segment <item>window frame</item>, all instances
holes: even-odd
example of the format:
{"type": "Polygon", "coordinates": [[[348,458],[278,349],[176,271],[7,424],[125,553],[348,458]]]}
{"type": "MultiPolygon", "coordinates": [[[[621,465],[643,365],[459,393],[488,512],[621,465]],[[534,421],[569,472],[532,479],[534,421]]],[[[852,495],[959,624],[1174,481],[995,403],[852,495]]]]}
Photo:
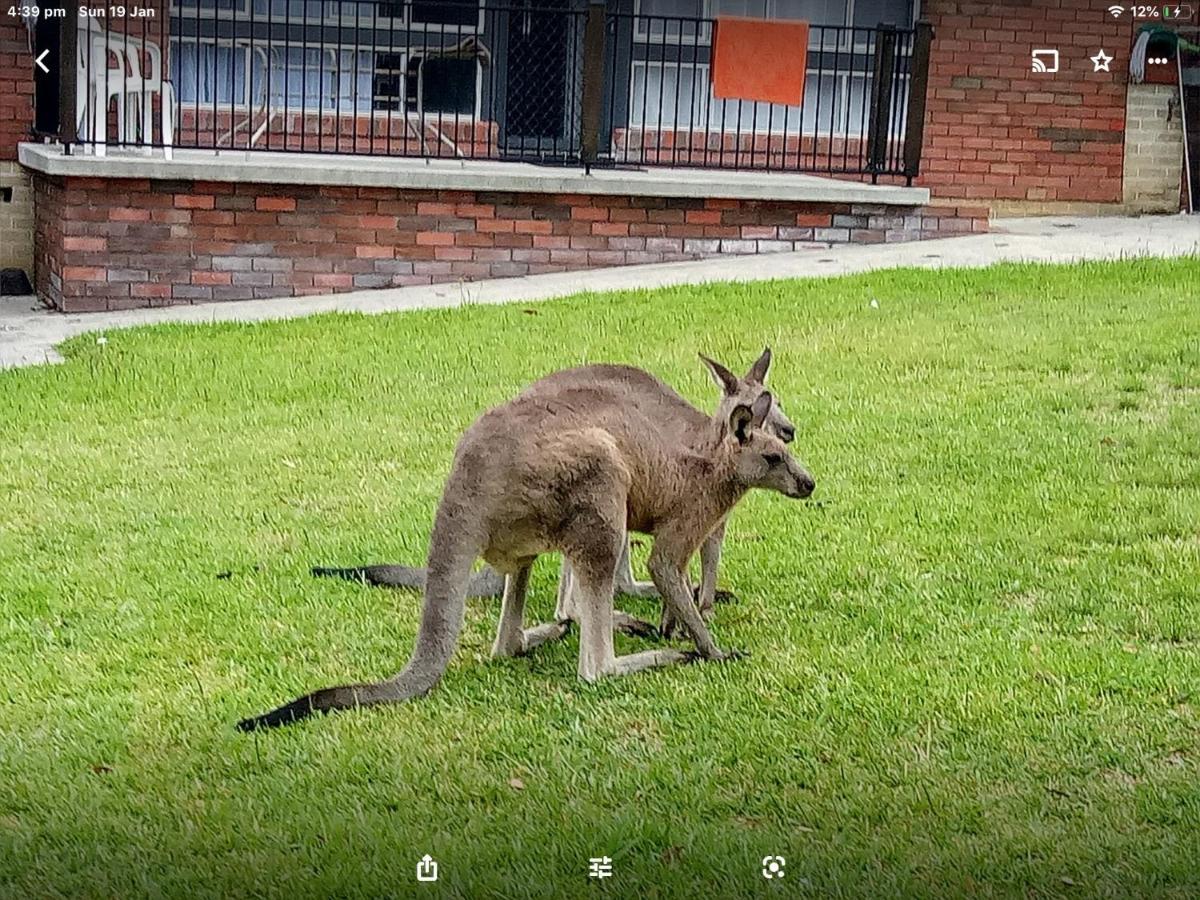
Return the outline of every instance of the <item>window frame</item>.
{"type": "MultiPolygon", "coordinates": [[[[637,93],[635,89],[638,68],[646,69],[645,79],[653,67],[664,71],[668,66],[679,71],[690,68],[698,72],[711,70],[711,63],[694,63],[681,60],[654,60],[649,58],[649,48],[656,46],[711,46],[711,28],[707,24],[697,31],[697,39],[680,37],[664,40],[663,34],[652,35],[644,19],[635,19],[633,50],[629,63],[628,128],[632,127],[637,93]],[[643,55],[638,57],[639,46],[643,55]]],[[[845,14],[843,23],[822,22],[810,24],[816,27],[845,29],[843,35],[832,45],[825,42],[823,32],[821,43],[815,50],[810,42],[809,54],[831,53],[856,55],[868,53],[869,40],[857,38],[858,32],[874,32],[874,26],[854,26],[855,0],[845,0],[845,14]]],[[[847,87],[855,78],[866,79],[869,72],[865,69],[834,70],[806,64],[806,85],[813,78],[837,78],[840,97],[837,120],[849,124],[851,119],[851,94],[847,87]]],[[[866,125],[864,121],[861,134],[842,131],[819,130],[820,122],[816,122],[817,129],[810,133],[803,130],[805,116],[801,111],[796,131],[783,126],[758,128],[755,120],[747,133],[769,135],[791,135],[831,138],[840,137],[866,139],[866,125]]],[[[661,126],[660,130],[683,128],[694,133],[715,134],[738,133],[737,122],[732,130],[716,125],[710,119],[701,124],[661,126]]],[[[712,18],[714,0],[702,0],[702,18],[712,18]]],[[[909,0],[912,23],[917,20],[920,0],[909,0]]],[[[634,16],[644,16],[643,7],[645,0],[634,0],[634,16]]],[[[701,99],[707,98],[707,109],[714,101],[710,81],[707,94],[701,94],[701,99]]],[[[770,16],[778,0],[766,0],[770,16]]],[[[758,120],[758,115],[752,112],[753,119],[758,120]]]]}
{"type": "MultiPolygon", "coordinates": [[[[723,128],[719,118],[715,121],[710,117],[704,121],[687,124],[661,122],[657,131],[686,131],[690,133],[710,135],[743,133],[758,135],[866,139],[867,123],[863,121],[861,132],[820,130],[804,131],[804,107],[783,107],[789,110],[797,110],[795,129],[785,127],[793,118],[781,116],[779,126],[738,128],[736,122],[723,128]]],[[[851,119],[851,93],[847,88],[849,82],[855,79],[866,80],[867,72],[849,70],[837,72],[811,67],[806,69],[806,85],[815,77],[837,78],[840,85],[838,120],[849,124],[851,119]]],[[[627,130],[635,130],[635,106],[638,101],[636,86],[637,77],[634,73],[634,68],[681,68],[678,63],[656,60],[631,60],[628,124],[623,127],[627,130]]],[[[734,103],[738,101],[714,98],[710,89],[707,95],[701,95],[701,100],[707,99],[707,103],[699,112],[712,108],[713,103],[734,103]]],[[[697,73],[711,69],[709,63],[697,63],[694,68],[697,73]]],[[[756,101],[749,101],[755,120],[760,116],[752,110],[756,101]]],[[[758,101],[768,108],[780,104],[768,104],[758,101]]],[[[640,130],[649,130],[644,122],[640,130]]]]}
{"type": "MultiPolygon", "coordinates": [[[[633,38],[635,43],[651,44],[662,41],[662,36],[651,33],[646,17],[655,17],[657,14],[644,12],[643,7],[646,0],[634,0],[633,14],[635,21],[633,38]]],[[[845,0],[845,14],[842,22],[810,22],[811,25],[863,30],[872,30],[873,26],[854,26],[855,0],[845,0]]],[[[698,29],[696,37],[685,38],[681,35],[676,39],[678,44],[685,46],[711,44],[711,26],[706,23],[698,29]]],[[[700,0],[702,10],[696,18],[705,19],[714,19],[714,0],[700,0]]],[[[908,0],[911,10],[910,25],[901,27],[909,27],[919,18],[920,0],[908,0]]],[[[764,0],[768,5],[767,18],[778,18],[775,14],[777,0],[764,0]]],[[[848,46],[839,47],[839,50],[857,49],[859,44],[852,48],[848,46]]],[[[793,19],[779,19],[779,21],[805,21],[793,19]]]]}
{"type": "MultiPolygon", "coordinates": [[[[234,0],[229,7],[218,8],[215,0],[212,5],[202,5],[196,0],[171,0],[168,13],[172,18],[181,15],[190,19],[227,19],[238,12],[248,17],[246,21],[265,22],[273,17],[275,21],[299,24],[362,23],[364,18],[361,12],[356,16],[352,14],[324,15],[324,9],[332,0],[306,0],[304,16],[275,16],[270,10],[270,4],[275,0],[265,0],[269,9],[260,12],[254,8],[256,0],[234,0]],[[309,6],[317,6],[322,14],[316,15],[306,14],[309,6]]],[[[412,15],[413,0],[396,0],[395,5],[401,5],[403,12],[403,17],[372,16],[364,21],[388,24],[392,27],[403,26],[406,30],[440,34],[445,32],[479,34],[485,29],[485,13],[488,0],[478,0],[478,15],[472,25],[450,25],[416,21],[412,15]]],[[[371,0],[355,0],[354,7],[371,0]]],[[[374,0],[377,10],[380,0],[374,0]]]]}

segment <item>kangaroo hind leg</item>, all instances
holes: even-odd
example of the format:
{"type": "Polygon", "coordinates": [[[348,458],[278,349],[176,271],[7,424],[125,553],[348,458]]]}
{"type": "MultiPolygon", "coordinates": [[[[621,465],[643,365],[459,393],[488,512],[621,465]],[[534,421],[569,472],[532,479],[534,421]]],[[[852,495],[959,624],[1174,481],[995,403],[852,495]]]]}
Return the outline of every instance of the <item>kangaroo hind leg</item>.
{"type": "Polygon", "coordinates": [[[532,560],[516,572],[506,576],[500,618],[496,637],[492,650],[492,657],[518,656],[527,653],[542,643],[565,636],[569,628],[569,622],[552,622],[527,629],[523,628],[524,608],[532,560]]]}
{"type": "Polygon", "coordinates": [[[592,682],[603,676],[628,674],[646,669],[691,661],[693,654],[671,649],[644,651],[617,657],[614,649],[613,572],[614,556],[609,559],[577,556],[571,560],[574,571],[574,610],[580,624],[580,651],[578,673],[583,680],[592,682]]]}
{"type": "MultiPolygon", "coordinates": [[[[659,596],[657,588],[652,581],[639,581],[635,579],[632,568],[629,535],[627,534],[621,555],[617,565],[615,581],[615,593],[642,598],[651,598],[659,596]]],[[[621,627],[618,620],[618,627],[621,627]]]]}
{"type": "MultiPolygon", "coordinates": [[[[556,616],[560,620],[578,620],[576,594],[576,578],[569,558],[564,554],[560,570],[556,616]]],[[[659,628],[654,624],[618,609],[613,610],[613,624],[617,630],[630,636],[655,639],[659,637],[659,628]]],[[[621,565],[628,567],[627,557],[617,564],[616,582],[620,581],[621,565]]]]}

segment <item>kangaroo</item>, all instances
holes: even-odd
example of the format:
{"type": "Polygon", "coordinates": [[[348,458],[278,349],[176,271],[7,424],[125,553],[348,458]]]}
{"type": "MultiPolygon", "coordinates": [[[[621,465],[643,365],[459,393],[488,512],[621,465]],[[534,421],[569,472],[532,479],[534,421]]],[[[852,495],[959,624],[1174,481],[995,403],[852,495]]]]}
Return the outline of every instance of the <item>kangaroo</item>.
{"type": "Polygon", "coordinates": [[[562,552],[572,567],[572,612],[580,627],[579,677],[586,681],[699,659],[719,661],[742,655],[719,650],[693,601],[686,577],[686,565],[701,543],[750,488],[766,488],[796,499],[810,496],[815,486],[811,475],[791,456],[782,440],[762,428],[774,400],[765,392],[750,406],[723,396],[704,436],[691,447],[664,437],[654,407],[630,401],[629,390],[603,381],[604,367],[580,367],[559,392],[525,394],[480,416],[461,437],[432,528],[422,615],[413,653],[404,670],[388,680],[321,689],[238,725],[244,731],[287,724],[319,712],[403,702],[427,693],[440,681],[457,644],[472,567],[479,556],[507,576],[493,657],[520,655],[568,633],[570,619],[524,628],[523,611],[530,570],[539,553],[562,552]],[[628,528],[655,536],[649,566],[653,581],[671,612],[691,634],[696,650],[656,649],[616,657],[613,640],[613,581],[628,528]]]}
{"type": "MultiPolygon", "coordinates": [[[[674,435],[683,444],[692,444],[709,425],[710,418],[658,379],[639,370],[623,366],[593,366],[587,373],[589,377],[601,374],[623,385],[634,401],[653,403],[665,435],[674,435]]],[[[312,574],[324,577],[338,577],[371,585],[423,589],[427,578],[425,568],[386,564],[352,568],[313,567],[312,574]]],[[[718,386],[727,397],[751,405],[764,391],[772,360],[771,350],[768,346],[741,379],[716,360],[701,356],[718,386]]],[[[726,524],[723,519],[701,546],[701,583],[695,591],[701,614],[709,616],[718,600],[732,599],[732,595],[717,590],[717,577],[726,524]]],[[[636,581],[631,569],[629,543],[627,539],[617,566],[615,584],[616,593],[644,597],[659,596],[653,582],[636,581]]],[[[468,587],[468,596],[499,596],[504,588],[504,577],[493,569],[486,567],[474,574],[468,587]]],[[[568,370],[551,374],[531,385],[519,396],[533,396],[562,389],[581,370],[568,370]]],[[[766,421],[766,427],[787,444],[795,439],[795,429],[776,399],[766,421]]],[[[615,614],[617,626],[621,631],[642,636],[655,636],[660,629],[617,610],[615,614]]],[[[570,582],[570,566],[564,561],[559,583],[559,610],[569,605],[566,596],[570,582]]],[[[664,615],[663,623],[669,625],[670,619],[664,615]]]]}

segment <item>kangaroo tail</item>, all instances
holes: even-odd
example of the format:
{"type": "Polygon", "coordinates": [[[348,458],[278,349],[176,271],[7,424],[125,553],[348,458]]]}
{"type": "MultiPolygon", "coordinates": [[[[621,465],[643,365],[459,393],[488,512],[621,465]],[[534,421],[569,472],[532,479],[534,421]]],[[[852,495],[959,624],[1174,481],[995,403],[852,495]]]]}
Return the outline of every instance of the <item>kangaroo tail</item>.
{"type": "Polygon", "coordinates": [[[420,590],[424,588],[427,580],[427,572],[426,568],[386,564],[347,568],[325,567],[314,567],[310,570],[313,576],[337,578],[377,587],[386,587],[407,588],[420,590]]]}
{"type": "MultiPolygon", "coordinates": [[[[342,568],[330,567],[312,567],[311,572],[312,576],[337,578],[371,586],[421,590],[425,588],[428,572],[427,568],[388,564],[379,564],[359,567],[342,568]]],[[[490,567],[485,567],[471,575],[466,592],[467,597],[482,597],[499,596],[503,593],[504,576],[490,567]]]]}
{"type": "Polygon", "coordinates": [[[440,681],[454,652],[463,618],[467,585],[479,547],[467,534],[458,516],[443,503],[438,512],[431,541],[428,575],[421,620],[412,657],[401,673],[381,682],[346,685],[318,690],[264,714],[238,722],[239,731],[248,731],[285,725],[316,714],[345,709],[403,702],[426,694],[440,681]]]}

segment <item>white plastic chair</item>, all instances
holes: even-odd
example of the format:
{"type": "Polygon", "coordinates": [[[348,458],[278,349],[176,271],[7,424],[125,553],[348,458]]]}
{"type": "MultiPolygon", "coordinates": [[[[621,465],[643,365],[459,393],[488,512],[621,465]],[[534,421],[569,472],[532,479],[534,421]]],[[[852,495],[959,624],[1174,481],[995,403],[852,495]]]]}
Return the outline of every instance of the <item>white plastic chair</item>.
{"type": "Polygon", "coordinates": [[[148,145],[153,143],[153,105],[155,96],[159,98],[161,134],[164,147],[164,157],[169,160],[173,155],[173,142],[175,101],[172,82],[163,78],[162,52],[158,45],[150,41],[138,41],[136,45],[131,41],[125,58],[129,73],[125,83],[125,107],[127,114],[123,136],[126,141],[139,140],[148,145]],[[143,52],[149,61],[149,72],[143,74],[142,67],[143,52]]]}
{"type": "Polygon", "coordinates": [[[102,24],[90,18],[80,18],[77,23],[76,129],[81,141],[91,142],[96,156],[105,156],[107,133],[107,113],[110,102],[115,98],[117,103],[117,122],[123,124],[125,109],[125,59],[121,48],[102,24]],[[116,66],[110,65],[110,58],[115,60],[116,66]]]}
{"type": "Polygon", "coordinates": [[[164,156],[171,160],[174,131],[174,94],[171,82],[163,79],[162,53],[157,44],[108,31],[102,24],[90,19],[80,19],[78,23],[78,43],[76,91],[77,129],[81,140],[91,142],[95,155],[105,157],[107,145],[108,108],[112,100],[116,101],[118,134],[123,141],[152,143],[153,99],[159,97],[164,156]],[[149,61],[149,72],[143,72],[143,53],[149,61]]]}

